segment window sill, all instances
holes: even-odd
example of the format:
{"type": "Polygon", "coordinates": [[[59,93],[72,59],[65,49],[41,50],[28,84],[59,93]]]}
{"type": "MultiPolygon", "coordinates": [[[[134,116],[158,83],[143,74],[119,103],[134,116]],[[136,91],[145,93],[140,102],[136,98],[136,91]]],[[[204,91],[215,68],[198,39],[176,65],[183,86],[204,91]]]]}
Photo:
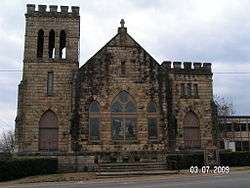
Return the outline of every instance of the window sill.
{"type": "Polygon", "coordinates": [[[102,144],[101,140],[91,140],[87,143],[94,145],[98,145],[102,144]]]}

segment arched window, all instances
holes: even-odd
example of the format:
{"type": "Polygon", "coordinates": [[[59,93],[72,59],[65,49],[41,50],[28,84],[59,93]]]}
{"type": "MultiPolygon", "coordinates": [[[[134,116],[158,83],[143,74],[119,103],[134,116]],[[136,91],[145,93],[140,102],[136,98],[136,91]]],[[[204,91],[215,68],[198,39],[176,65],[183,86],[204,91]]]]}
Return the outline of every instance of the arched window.
{"type": "Polygon", "coordinates": [[[155,103],[151,101],[148,105],[147,107],[148,121],[148,139],[150,140],[154,140],[158,138],[157,121],[157,112],[156,114],[157,110],[156,105],[155,103]]]}
{"type": "Polygon", "coordinates": [[[44,32],[41,28],[38,32],[37,41],[37,58],[42,58],[43,57],[43,53],[44,39],[44,32]]]}
{"type": "Polygon", "coordinates": [[[55,58],[55,34],[54,30],[51,30],[49,33],[49,50],[48,48],[49,52],[48,50],[49,58],[55,58]]]}
{"type": "Polygon", "coordinates": [[[189,112],[185,115],[183,123],[184,139],[185,147],[188,148],[200,148],[200,131],[199,122],[198,118],[195,113],[191,112],[189,112]]]}
{"type": "Polygon", "coordinates": [[[100,108],[98,102],[94,101],[90,104],[89,109],[89,136],[91,141],[99,141],[100,139],[100,108]]]}
{"type": "Polygon", "coordinates": [[[59,57],[63,59],[66,59],[66,34],[64,30],[63,29],[60,33],[60,40],[59,53],[59,57]]]}
{"type": "Polygon", "coordinates": [[[122,91],[116,96],[112,102],[111,106],[112,120],[112,137],[113,141],[132,141],[136,140],[136,110],[136,106],[134,101],[127,91],[122,91]]]}
{"type": "Polygon", "coordinates": [[[42,151],[56,151],[58,148],[58,120],[56,115],[53,111],[49,110],[45,112],[40,119],[39,124],[39,150],[42,151]]]}

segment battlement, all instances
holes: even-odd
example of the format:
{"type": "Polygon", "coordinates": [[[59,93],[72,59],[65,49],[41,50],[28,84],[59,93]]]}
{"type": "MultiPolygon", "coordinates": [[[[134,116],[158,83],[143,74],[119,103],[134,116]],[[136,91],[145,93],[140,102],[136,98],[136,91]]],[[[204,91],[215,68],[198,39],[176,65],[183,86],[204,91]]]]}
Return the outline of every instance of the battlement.
{"type": "Polygon", "coordinates": [[[175,62],[168,61],[164,61],[161,65],[162,68],[170,72],[177,73],[182,73],[199,74],[211,74],[212,72],[211,67],[211,63],[207,63],[193,62],[187,62],[173,61],[175,62]]]}
{"type": "Polygon", "coordinates": [[[58,6],[56,5],[49,5],[47,11],[47,5],[38,5],[37,7],[38,7],[36,11],[36,4],[27,4],[27,15],[38,15],[36,14],[42,15],[40,14],[49,15],[72,15],[79,16],[79,9],[81,9],[77,6],[71,6],[71,13],[69,10],[69,6],[60,6],[60,11],[58,11],[58,6]]]}

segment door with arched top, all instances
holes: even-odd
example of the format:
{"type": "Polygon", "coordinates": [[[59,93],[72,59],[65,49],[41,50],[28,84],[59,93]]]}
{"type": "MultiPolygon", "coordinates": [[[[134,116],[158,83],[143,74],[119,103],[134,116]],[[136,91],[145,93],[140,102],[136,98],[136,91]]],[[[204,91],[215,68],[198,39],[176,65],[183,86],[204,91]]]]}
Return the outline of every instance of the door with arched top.
{"type": "Polygon", "coordinates": [[[39,124],[39,150],[42,151],[57,151],[58,149],[58,120],[56,115],[53,111],[49,110],[45,112],[40,119],[39,124]]]}
{"type": "Polygon", "coordinates": [[[201,143],[200,134],[199,120],[196,114],[192,112],[189,112],[185,115],[183,123],[184,138],[184,142],[185,148],[200,148],[201,143]]]}

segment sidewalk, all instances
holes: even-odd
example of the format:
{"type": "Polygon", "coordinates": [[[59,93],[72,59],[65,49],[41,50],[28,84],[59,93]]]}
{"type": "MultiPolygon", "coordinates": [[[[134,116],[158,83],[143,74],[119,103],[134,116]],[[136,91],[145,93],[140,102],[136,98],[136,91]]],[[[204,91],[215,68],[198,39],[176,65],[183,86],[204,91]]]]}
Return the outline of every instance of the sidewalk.
{"type": "MultiPolygon", "coordinates": [[[[60,183],[61,182],[71,182],[75,183],[80,182],[110,182],[124,180],[133,181],[145,179],[145,180],[152,179],[158,180],[165,179],[178,178],[196,176],[214,176],[214,175],[218,176],[229,175],[227,174],[213,174],[209,173],[205,174],[200,173],[198,174],[192,174],[187,170],[181,170],[178,174],[177,171],[157,171],[153,172],[147,171],[142,171],[136,172],[138,171],[130,172],[114,172],[117,174],[106,172],[102,172],[102,174],[95,173],[91,172],[90,173],[86,172],[70,173],[57,174],[47,175],[31,176],[16,180],[5,182],[0,183],[0,187],[5,187],[11,185],[23,184],[30,183],[43,183],[56,182],[60,183]]],[[[247,167],[231,167],[230,169],[230,173],[228,174],[235,173],[246,172],[250,172],[250,166],[245,166],[247,167]]]]}

